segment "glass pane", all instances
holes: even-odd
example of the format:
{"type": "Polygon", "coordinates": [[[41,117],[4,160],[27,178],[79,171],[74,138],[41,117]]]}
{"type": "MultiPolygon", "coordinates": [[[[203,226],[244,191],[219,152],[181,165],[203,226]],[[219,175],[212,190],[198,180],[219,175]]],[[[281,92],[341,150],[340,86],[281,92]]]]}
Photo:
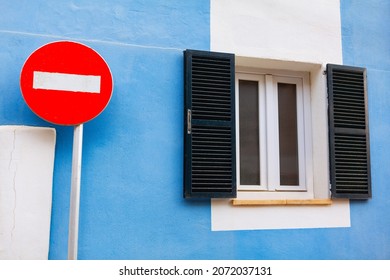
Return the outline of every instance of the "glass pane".
{"type": "Polygon", "coordinates": [[[258,85],[258,81],[249,81],[239,80],[239,119],[240,155],[240,185],[260,185],[259,137],[259,110],[258,106],[259,102],[258,85]]]}
{"type": "Polygon", "coordinates": [[[297,119],[296,92],[296,85],[294,84],[278,83],[278,100],[279,122],[279,139],[280,173],[280,185],[290,185],[295,186],[299,185],[299,174],[298,151],[297,119]]]}

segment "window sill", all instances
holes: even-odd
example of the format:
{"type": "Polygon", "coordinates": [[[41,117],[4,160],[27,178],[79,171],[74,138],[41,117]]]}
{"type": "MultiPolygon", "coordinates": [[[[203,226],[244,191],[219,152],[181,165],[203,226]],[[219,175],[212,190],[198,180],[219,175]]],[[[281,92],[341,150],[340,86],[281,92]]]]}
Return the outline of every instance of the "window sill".
{"type": "Polygon", "coordinates": [[[292,200],[288,199],[266,200],[251,200],[233,199],[232,201],[232,205],[235,206],[284,206],[282,205],[291,206],[299,206],[310,205],[323,206],[327,206],[332,204],[332,200],[330,199],[315,199],[295,200],[297,199],[292,200]]]}

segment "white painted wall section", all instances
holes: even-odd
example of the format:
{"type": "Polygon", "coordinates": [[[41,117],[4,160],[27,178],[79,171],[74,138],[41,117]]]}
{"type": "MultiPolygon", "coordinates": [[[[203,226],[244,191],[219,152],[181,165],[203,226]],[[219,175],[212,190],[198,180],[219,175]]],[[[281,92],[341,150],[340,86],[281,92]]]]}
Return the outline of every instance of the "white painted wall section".
{"type": "Polygon", "coordinates": [[[56,133],[54,129],[50,128],[19,126],[0,126],[0,259],[48,259],[52,197],[52,183],[55,151],[56,133]]]}
{"type": "MultiPolygon", "coordinates": [[[[249,68],[272,69],[309,72],[310,76],[311,113],[313,153],[313,177],[315,198],[329,198],[329,179],[326,77],[323,72],[327,63],[342,64],[341,24],[340,17],[340,5],[339,0],[263,0],[259,1],[247,0],[234,1],[230,0],[211,0],[211,13],[210,17],[211,25],[211,51],[234,53],[236,57],[236,68],[249,68]]],[[[348,200],[337,200],[330,206],[249,206],[241,207],[233,206],[229,200],[212,200],[212,230],[244,230],[310,228],[350,227],[350,212],[348,200]]],[[[237,196],[242,199],[249,199],[244,192],[237,196]]]]}
{"type": "Polygon", "coordinates": [[[263,0],[259,1],[247,0],[234,1],[230,0],[211,0],[211,50],[225,52],[232,52],[239,56],[257,57],[317,63],[328,62],[338,63],[342,61],[341,40],[340,5],[338,0],[263,0]]]}

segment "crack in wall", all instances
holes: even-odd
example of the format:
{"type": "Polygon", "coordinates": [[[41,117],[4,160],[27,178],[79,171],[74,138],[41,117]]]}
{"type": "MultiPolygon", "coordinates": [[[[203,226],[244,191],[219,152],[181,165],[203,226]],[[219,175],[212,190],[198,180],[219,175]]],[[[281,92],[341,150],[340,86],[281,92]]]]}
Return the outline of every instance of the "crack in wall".
{"type": "Polygon", "coordinates": [[[16,212],[17,200],[16,181],[17,169],[17,165],[13,162],[15,161],[14,156],[16,148],[16,129],[14,129],[13,132],[13,139],[12,144],[13,142],[12,149],[10,155],[10,159],[8,168],[10,172],[13,172],[12,187],[12,189],[14,194],[14,198],[13,217],[13,222],[11,232],[11,241],[12,243],[14,233],[16,228],[16,212]],[[13,170],[10,169],[14,166],[13,170]]]}

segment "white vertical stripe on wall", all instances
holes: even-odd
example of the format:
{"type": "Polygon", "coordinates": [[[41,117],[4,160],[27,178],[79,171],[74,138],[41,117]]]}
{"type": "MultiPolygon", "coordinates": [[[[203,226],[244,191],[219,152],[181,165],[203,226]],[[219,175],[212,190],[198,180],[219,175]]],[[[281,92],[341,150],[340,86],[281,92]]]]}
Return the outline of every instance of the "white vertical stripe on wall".
{"type": "MultiPolygon", "coordinates": [[[[210,49],[214,51],[234,53],[236,57],[236,66],[247,66],[302,71],[310,72],[311,79],[310,84],[312,108],[313,162],[313,178],[316,197],[328,197],[329,172],[328,167],[327,115],[326,80],[322,73],[327,63],[342,64],[342,56],[340,10],[339,0],[264,0],[260,1],[244,0],[240,1],[224,0],[211,0],[210,25],[210,49]],[[322,186],[321,190],[315,189],[318,185],[322,186]]],[[[303,228],[336,227],[350,227],[350,213],[348,200],[338,201],[330,206],[309,206],[233,207],[230,201],[212,200],[212,230],[241,230],[303,228]]]]}

